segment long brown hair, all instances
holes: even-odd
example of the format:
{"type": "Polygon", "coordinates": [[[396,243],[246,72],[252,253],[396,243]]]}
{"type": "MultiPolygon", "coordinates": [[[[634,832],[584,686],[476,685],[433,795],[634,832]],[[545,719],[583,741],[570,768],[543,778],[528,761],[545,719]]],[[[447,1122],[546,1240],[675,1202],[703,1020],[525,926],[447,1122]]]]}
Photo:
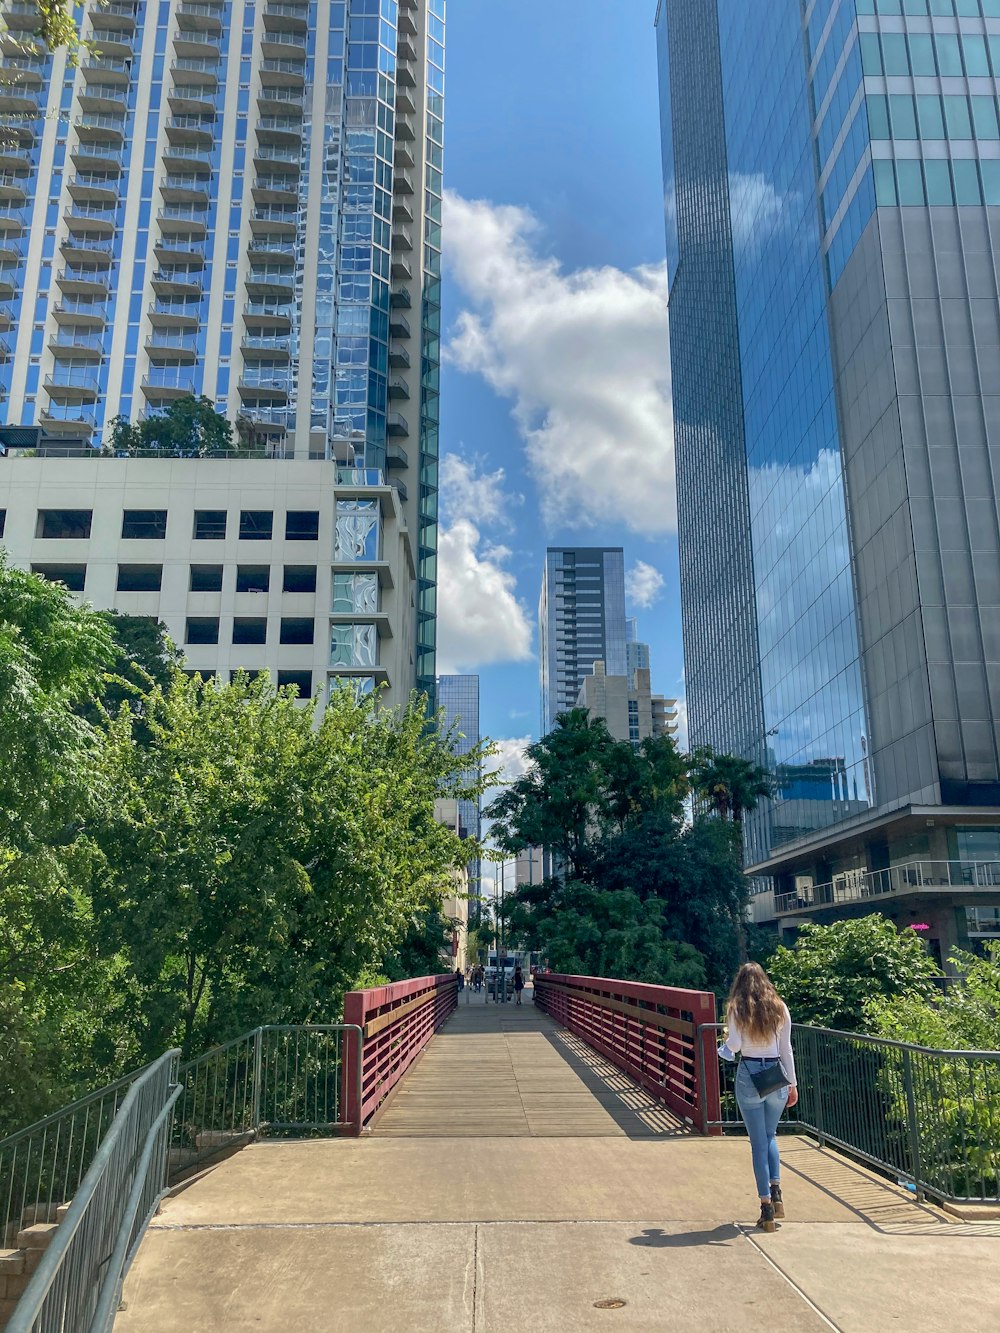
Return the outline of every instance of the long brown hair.
{"type": "Polygon", "coordinates": [[[758,1041],[768,1040],[780,1029],[784,1020],[783,1004],[775,988],[763,968],[758,963],[748,962],[740,967],[734,979],[727,1003],[727,1018],[739,1028],[741,1033],[758,1041]]]}

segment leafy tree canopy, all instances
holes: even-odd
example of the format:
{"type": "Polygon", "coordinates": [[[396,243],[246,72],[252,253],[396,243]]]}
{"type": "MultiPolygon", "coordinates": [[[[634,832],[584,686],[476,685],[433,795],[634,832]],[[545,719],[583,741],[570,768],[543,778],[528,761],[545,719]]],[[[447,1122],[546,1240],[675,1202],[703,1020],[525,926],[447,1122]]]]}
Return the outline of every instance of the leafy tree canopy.
{"type": "Polygon", "coordinates": [[[880,914],[825,925],[805,922],[792,949],[780,945],[767,965],[771,976],[795,1021],[849,1031],[866,1030],[865,1007],[879,999],[911,995],[927,999],[936,994],[937,967],[919,934],[908,928],[899,932],[890,920],[880,914]]]}
{"type": "Polygon", "coordinates": [[[773,796],[775,787],[774,780],[767,770],[741,757],[728,754],[717,754],[711,747],[703,746],[693,751],[688,762],[692,785],[696,794],[708,803],[720,817],[741,825],[745,813],[755,811],[761,799],[773,796]]]}
{"type": "Polygon", "coordinates": [[[914,990],[890,999],[879,996],[866,1001],[866,1019],[869,1030],[885,1038],[946,1050],[1000,1050],[1000,942],[993,941],[982,958],[965,951],[956,951],[953,956],[958,975],[943,993],[914,990]]]}
{"type": "Polygon", "coordinates": [[[186,395],[175,400],[161,413],[132,424],[127,417],[117,416],[112,420],[108,449],[115,454],[179,457],[203,457],[228,453],[234,449],[232,426],[226,417],[216,411],[212,400],[204,396],[186,395]]]}

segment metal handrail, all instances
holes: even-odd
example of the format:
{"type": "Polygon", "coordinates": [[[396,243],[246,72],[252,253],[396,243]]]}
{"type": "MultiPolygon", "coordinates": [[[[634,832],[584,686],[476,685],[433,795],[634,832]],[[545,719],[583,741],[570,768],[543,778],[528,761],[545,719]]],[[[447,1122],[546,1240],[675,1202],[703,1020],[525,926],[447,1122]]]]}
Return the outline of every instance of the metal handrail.
{"type": "Polygon", "coordinates": [[[916,888],[927,889],[939,888],[994,889],[1000,884],[1000,861],[952,861],[915,860],[877,870],[846,871],[831,881],[813,885],[804,885],[794,891],[775,895],[775,909],[779,912],[789,912],[815,906],[861,900],[916,888]]]}
{"type": "MultiPolygon", "coordinates": [[[[794,1023],[792,1029],[800,1098],[789,1123],[816,1136],[821,1145],[829,1143],[900,1180],[911,1182],[918,1196],[956,1202],[1000,1202],[1000,1081],[1000,1051],[930,1048],[886,1038],[794,1023]]],[[[734,1091],[734,1068],[727,1064],[723,1090],[723,1107],[734,1091]]],[[[717,1126],[729,1129],[743,1128],[735,1114],[720,1117],[717,1126]]],[[[698,1030],[724,1032],[724,1024],[704,1024],[698,1030]]]]}
{"type": "Polygon", "coordinates": [[[123,1277],[128,1246],[119,1272],[108,1262],[107,1241],[120,1236],[134,1194],[138,1203],[145,1193],[156,1205],[166,1186],[166,1154],[161,1152],[158,1171],[153,1175],[152,1148],[156,1147],[179,1089],[176,1078],[179,1050],[170,1050],[135,1077],[51,1241],[8,1322],[7,1333],[31,1333],[37,1322],[49,1314],[55,1322],[51,1326],[98,1331],[108,1326],[96,1324],[96,1313],[109,1284],[116,1292],[123,1277]]]}

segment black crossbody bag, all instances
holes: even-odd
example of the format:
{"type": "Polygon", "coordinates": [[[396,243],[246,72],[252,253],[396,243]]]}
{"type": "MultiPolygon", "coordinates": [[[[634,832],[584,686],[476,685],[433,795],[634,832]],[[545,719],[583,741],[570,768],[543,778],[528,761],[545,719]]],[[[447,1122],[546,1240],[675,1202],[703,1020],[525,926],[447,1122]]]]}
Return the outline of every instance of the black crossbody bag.
{"type": "Polygon", "coordinates": [[[790,1086],[790,1081],[779,1058],[776,1063],[765,1067],[754,1073],[750,1073],[751,1079],[759,1095],[763,1097],[785,1086],[790,1086]]]}

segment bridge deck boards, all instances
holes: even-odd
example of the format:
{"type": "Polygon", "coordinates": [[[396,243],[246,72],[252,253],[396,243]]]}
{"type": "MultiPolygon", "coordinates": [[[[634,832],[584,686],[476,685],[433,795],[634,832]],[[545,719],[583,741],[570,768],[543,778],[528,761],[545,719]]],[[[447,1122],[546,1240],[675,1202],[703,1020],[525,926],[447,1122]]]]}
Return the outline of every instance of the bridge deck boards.
{"type": "Polygon", "coordinates": [[[559,1027],[530,1002],[530,989],[522,1006],[486,1004],[482,996],[462,996],[458,1009],[405,1078],[377,1124],[377,1135],[396,1137],[645,1137],[686,1131],[683,1125],[638,1086],[559,1027]]]}

